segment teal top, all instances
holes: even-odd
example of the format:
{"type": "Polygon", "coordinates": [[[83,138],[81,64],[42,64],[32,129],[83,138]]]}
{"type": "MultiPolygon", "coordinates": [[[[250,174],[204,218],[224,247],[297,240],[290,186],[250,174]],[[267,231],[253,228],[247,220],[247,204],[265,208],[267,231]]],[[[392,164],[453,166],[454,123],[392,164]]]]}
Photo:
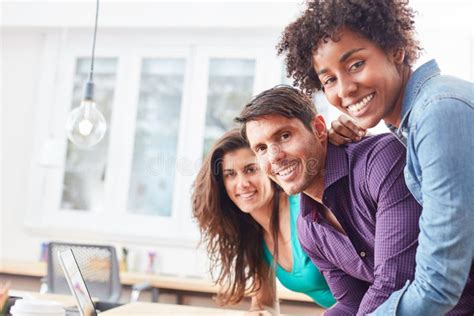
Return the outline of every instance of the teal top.
{"type": "MultiPolygon", "coordinates": [[[[276,267],[276,276],[282,285],[293,291],[303,293],[311,297],[319,305],[326,308],[331,307],[336,301],[330,291],[325,279],[311,260],[302,249],[298,239],[297,232],[296,223],[300,210],[300,195],[289,196],[290,214],[291,244],[292,248],[293,266],[291,271],[287,271],[281,267],[277,262],[276,267]]],[[[263,242],[264,256],[266,261],[270,266],[273,261],[273,257],[265,242],[263,242]]]]}

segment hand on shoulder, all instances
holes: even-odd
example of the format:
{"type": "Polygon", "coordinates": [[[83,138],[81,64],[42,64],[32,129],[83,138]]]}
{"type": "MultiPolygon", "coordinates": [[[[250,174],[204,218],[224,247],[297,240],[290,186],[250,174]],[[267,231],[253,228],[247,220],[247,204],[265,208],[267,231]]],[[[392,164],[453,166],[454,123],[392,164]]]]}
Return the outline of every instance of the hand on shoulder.
{"type": "Polygon", "coordinates": [[[328,137],[330,142],[335,145],[343,145],[352,142],[361,140],[363,136],[365,136],[368,131],[358,126],[349,116],[343,114],[336,120],[331,122],[331,126],[328,132],[328,137]]]}

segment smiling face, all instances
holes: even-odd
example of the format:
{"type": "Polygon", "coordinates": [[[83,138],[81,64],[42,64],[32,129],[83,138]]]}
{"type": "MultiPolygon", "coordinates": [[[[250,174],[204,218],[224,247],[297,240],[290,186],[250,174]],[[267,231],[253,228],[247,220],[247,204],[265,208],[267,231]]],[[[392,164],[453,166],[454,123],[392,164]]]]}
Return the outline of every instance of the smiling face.
{"type": "Polygon", "coordinates": [[[340,40],[336,41],[329,40],[318,45],[312,57],[314,69],[318,76],[324,89],[325,94],[329,102],[340,110],[354,118],[361,127],[366,128],[375,127],[383,118],[387,123],[398,126],[400,119],[404,82],[407,78],[407,66],[403,65],[404,50],[395,50],[391,53],[387,53],[370,41],[347,28],[343,28],[338,34],[340,40]]]}
{"type": "Polygon", "coordinates": [[[316,116],[311,123],[314,131],[309,131],[299,119],[286,117],[279,115],[267,115],[246,124],[246,134],[252,149],[255,153],[262,169],[290,195],[302,192],[309,193],[315,186],[319,187],[324,181],[321,171],[324,167],[326,151],[326,128],[322,116],[316,116]]]}
{"type": "Polygon", "coordinates": [[[256,158],[253,152],[248,148],[242,148],[237,150],[226,153],[223,157],[222,168],[222,173],[224,185],[229,198],[233,201],[236,206],[244,212],[249,213],[262,209],[271,204],[273,194],[273,190],[271,185],[271,181],[260,169],[256,158]]]}

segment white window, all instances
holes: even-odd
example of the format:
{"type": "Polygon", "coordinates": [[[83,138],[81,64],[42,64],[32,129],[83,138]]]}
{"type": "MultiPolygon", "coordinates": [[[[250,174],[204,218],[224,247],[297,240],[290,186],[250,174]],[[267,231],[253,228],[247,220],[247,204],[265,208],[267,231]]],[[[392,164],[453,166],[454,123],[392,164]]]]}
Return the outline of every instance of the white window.
{"type": "Polygon", "coordinates": [[[135,240],[150,243],[180,243],[197,240],[197,228],[191,218],[190,199],[191,187],[203,157],[214,141],[235,124],[233,119],[254,94],[279,83],[281,79],[281,62],[275,55],[272,37],[265,41],[245,38],[236,45],[228,36],[216,41],[214,37],[191,40],[184,35],[163,37],[149,36],[137,37],[133,35],[117,37],[113,32],[100,37],[102,43],[107,43],[106,49],[99,50],[95,63],[94,80],[96,84],[96,103],[108,122],[107,134],[99,144],[90,150],[79,150],[65,138],[64,125],[68,112],[81,101],[83,84],[87,77],[90,65],[88,56],[89,39],[83,32],[72,32],[59,34],[51,33],[46,37],[43,59],[46,76],[41,89],[49,92],[42,95],[40,105],[46,114],[37,121],[43,132],[37,135],[38,153],[33,169],[32,191],[35,196],[28,218],[29,226],[51,236],[68,234],[79,237],[83,234],[105,235],[113,239],[135,240]],[[133,43],[132,47],[123,48],[124,42],[133,43]]]}
{"type": "Polygon", "coordinates": [[[207,153],[214,141],[222,135],[227,130],[235,126],[233,120],[240,112],[242,108],[251,98],[253,94],[253,90],[255,73],[255,59],[217,58],[211,58],[209,61],[209,70],[207,95],[206,121],[204,143],[204,153],[207,153]]]}
{"type": "MultiPolygon", "coordinates": [[[[99,210],[103,208],[104,194],[104,185],[107,172],[108,147],[110,130],[108,130],[102,141],[88,151],[80,150],[70,142],[67,143],[63,183],[62,187],[61,208],[63,209],[89,211],[94,210],[99,210]]],[[[98,108],[104,115],[106,121],[110,122],[112,111],[115,85],[117,62],[117,58],[98,58],[95,62],[95,72],[94,79],[98,87],[95,97],[98,108]]],[[[80,104],[83,91],[83,84],[88,78],[90,67],[90,59],[84,58],[78,58],[74,78],[74,83],[72,101],[72,106],[75,107],[80,104]]]]}
{"type": "Polygon", "coordinates": [[[184,85],[185,65],[186,61],[182,59],[148,58],[142,60],[139,97],[135,129],[134,145],[128,196],[127,211],[134,213],[163,216],[167,217],[171,216],[174,181],[175,176],[173,172],[177,155],[177,145],[180,125],[181,105],[184,85]]]}

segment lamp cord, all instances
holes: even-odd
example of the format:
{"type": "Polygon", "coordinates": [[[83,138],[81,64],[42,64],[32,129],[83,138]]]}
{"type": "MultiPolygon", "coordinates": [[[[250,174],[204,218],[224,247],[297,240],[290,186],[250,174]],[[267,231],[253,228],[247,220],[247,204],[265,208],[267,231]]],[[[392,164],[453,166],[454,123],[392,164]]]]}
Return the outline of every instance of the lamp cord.
{"type": "Polygon", "coordinates": [[[91,67],[89,77],[89,81],[92,82],[93,80],[94,63],[95,49],[96,38],[98,21],[99,9],[99,0],[97,0],[96,3],[96,12],[95,23],[93,40],[91,60],[91,67]]]}

